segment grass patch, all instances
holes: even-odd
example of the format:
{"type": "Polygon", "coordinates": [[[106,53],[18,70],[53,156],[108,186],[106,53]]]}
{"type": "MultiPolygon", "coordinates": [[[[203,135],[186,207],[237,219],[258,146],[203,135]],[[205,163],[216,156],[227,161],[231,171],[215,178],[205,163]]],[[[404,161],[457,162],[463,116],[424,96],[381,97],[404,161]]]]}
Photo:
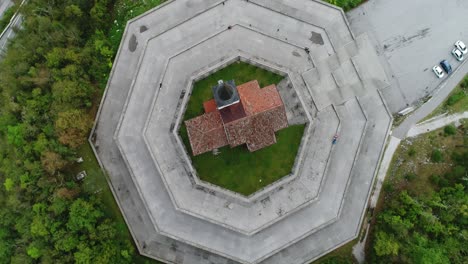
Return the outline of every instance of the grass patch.
{"type": "Polygon", "coordinates": [[[366,1],[367,0],[326,0],[326,2],[340,7],[343,8],[344,11],[348,11],[358,6],[362,3],[366,1]]]}
{"type": "Polygon", "coordinates": [[[468,74],[457,86],[450,94],[445,101],[423,120],[426,120],[439,115],[447,113],[448,114],[462,113],[463,112],[468,111],[468,74]]]}
{"type": "Polygon", "coordinates": [[[357,263],[352,253],[352,249],[356,243],[359,241],[356,239],[352,241],[351,241],[337,249],[333,251],[313,262],[310,264],[348,264],[357,263]]]}
{"type": "MultiPolygon", "coordinates": [[[[190,155],[193,165],[197,171],[199,177],[203,180],[244,195],[248,195],[289,174],[294,163],[304,130],[305,125],[295,125],[276,132],[277,143],[269,147],[253,152],[249,152],[245,145],[234,148],[227,146],[220,149],[220,154],[215,156],[210,152],[195,156],[190,155]]],[[[236,84],[241,84],[255,79],[259,81],[261,87],[278,83],[284,78],[279,75],[243,62],[236,62],[221,70],[194,84],[194,88],[184,115],[184,121],[204,113],[203,102],[213,98],[211,87],[220,79],[227,80],[235,79],[236,84]]],[[[191,153],[189,141],[185,125],[183,123],[179,132],[187,150],[191,153]]]]}
{"type": "Polygon", "coordinates": [[[462,151],[465,144],[466,137],[460,129],[450,130],[450,134],[447,134],[445,127],[414,138],[410,138],[403,141],[395,153],[389,169],[384,188],[385,195],[380,196],[391,195],[396,192],[398,193],[403,190],[406,190],[413,195],[420,197],[428,197],[432,195],[435,189],[434,182],[431,180],[438,175],[443,175],[452,169],[452,159],[453,153],[462,151]]]}
{"type": "MultiPolygon", "coordinates": [[[[276,133],[277,143],[273,145],[255,152],[250,152],[245,145],[233,148],[227,146],[219,149],[221,153],[216,156],[209,152],[194,156],[190,155],[193,165],[197,171],[199,177],[203,180],[244,195],[248,195],[264,187],[289,174],[294,163],[296,156],[304,130],[305,125],[295,125],[281,130],[276,133]]],[[[189,148],[189,142],[185,126],[181,128],[180,133],[185,145],[189,148]]]]}

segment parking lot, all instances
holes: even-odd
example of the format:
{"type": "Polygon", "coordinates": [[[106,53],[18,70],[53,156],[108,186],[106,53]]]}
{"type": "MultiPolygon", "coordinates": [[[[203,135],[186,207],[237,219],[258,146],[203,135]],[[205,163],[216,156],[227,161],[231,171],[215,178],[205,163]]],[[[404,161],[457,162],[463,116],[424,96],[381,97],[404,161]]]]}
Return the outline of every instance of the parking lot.
{"type": "Polygon", "coordinates": [[[447,1],[433,0],[415,0],[411,1],[399,0],[388,1],[384,0],[372,0],[351,11],[347,15],[355,36],[366,32],[375,45],[386,71],[391,78],[391,85],[382,91],[387,102],[392,112],[397,112],[410,105],[415,104],[427,96],[431,95],[438,86],[447,76],[439,80],[432,71],[432,67],[444,59],[448,60],[454,70],[461,64],[452,56],[451,51],[456,40],[463,40],[467,45],[468,41],[468,23],[466,17],[468,13],[468,1],[460,0],[447,1]]]}

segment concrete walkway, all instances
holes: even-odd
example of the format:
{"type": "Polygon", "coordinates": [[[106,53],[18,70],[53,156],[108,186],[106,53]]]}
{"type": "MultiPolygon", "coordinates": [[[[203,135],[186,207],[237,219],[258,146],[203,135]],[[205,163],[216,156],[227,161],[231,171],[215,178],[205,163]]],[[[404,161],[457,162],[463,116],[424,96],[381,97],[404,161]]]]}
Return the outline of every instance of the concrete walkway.
{"type": "Polygon", "coordinates": [[[379,171],[377,175],[376,184],[374,191],[371,197],[370,203],[370,207],[371,209],[375,208],[377,202],[380,194],[383,183],[389,167],[391,163],[393,156],[401,141],[401,139],[391,136],[388,143],[384,156],[381,162],[379,171]]]}
{"type": "MultiPolygon", "coordinates": [[[[374,209],[377,203],[381,190],[386,175],[392,160],[393,156],[401,141],[402,140],[393,136],[390,136],[384,155],[382,159],[377,177],[375,184],[375,187],[370,199],[370,203],[369,208],[374,209]]],[[[365,238],[357,243],[353,248],[352,253],[358,262],[359,263],[365,263],[365,246],[369,230],[369,225],[366,225],[366,231],[365,238]]]]}
{"type": "Polygon", "coordinates": [[[409,131],[408,132],[407,137],[414,137],[443,127],[458,121],[462,119],[464,119],[468,118],[468,111],[464,111],[466,112],[450,115],[451,116],[442,115],[438,116],[411,127],[409,131]]]}

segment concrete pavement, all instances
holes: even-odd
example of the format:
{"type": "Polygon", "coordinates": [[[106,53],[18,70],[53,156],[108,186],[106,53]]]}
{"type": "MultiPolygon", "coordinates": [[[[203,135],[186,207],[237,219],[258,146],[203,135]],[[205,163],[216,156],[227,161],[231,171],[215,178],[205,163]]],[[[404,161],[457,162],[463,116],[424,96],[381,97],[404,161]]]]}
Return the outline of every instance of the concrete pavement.
{"type": "MultiPolygon", "coordinates": [[[[450,53],[456,40],[460,39],[468,43],[468,23],[466,23],[466,15],[468,11],[468,1],[411,0],[413,1],[399,0],[388,1],[384,0],[372,0],[347,13],[351,27],[355,34],[367,33],[374,44],[388,75],[392,77],[390,81],[391,87],[381,90],[392,112],[397,112],[410,105],[419,104],[421,98],[433,95],[440,83],[444,81],[436,78],[431,68],[445,58],[456,68],[460,66],[450,53]]],[[[404,131],[396,131],[397,137],[404,137],[404,131]]],[[[462,71],[461,76],[468,72],[466,66],[462,71]]],[[[429,112],[424,112],[421,116],[429,112]]]]}
{"type": "Polygon", "coordinates": [[[443,115],[444,116],[439,116],[418,124],[410,128],[410,129],[407,134],[407,137],[413,137],[444,127],[448,125],[456,122],[462,119],[464,119],[468,118],[468,111],[466,112],[460,113],[447,116],[443,115]]]}
{"type": "Polygon", "coordinates": [[[227,259],[243,263],[303,263],[316,258],[357,236],[360,224],[391,122],[391,116],[378,90],[386,85],[386,77],[366,36],[353,37],[341,10],[318,1],[299,1],[295,2],[254,0],[248,2],[239,0],[219,1],[179,0],[170,2],[129,22],[101,106],[98,119],[90,139],[101,164],[108,172],[111,186],[132,232],[140,252],[155,258],[178,263],[225,263],[227,259]],[[303,155],[299,155],[298,176],[291,181],[274,183],[279,187],[267,189],[260,200],[243,199],[214,188],[201,188],[180,145],[177,129],[181,114],[191,90],[191,82],[231,62],[237,56],[251,63],[285,73],[312,123],[309,127],[312,137],[306,137],[308,143],[301,146],[303,155]],[[324,84],[333,79],[338,94],[344,90],[343,96],[335,96],[331,90],[328,99],[310,96],[312,91],[319,94],[319,87],[328,88],[324,84]],[[332,147],[330,140],[338,129],[343,129],[337,144],[332,147]],[[316,74],[305,82],[302,73],[310,70],[316,74]],[[167,249],[173,247],[173,255],[167,256],[167,249]],[[206,255],[205,261],[197,257],[202,254],[206,255]],[[203,26],[203,31],[192,29],[203,26]]]}
{"type": "Polygon", "coordinates": [[[404,139],[411,127],[418,123],[421,120],[434,111],[439,105],[443,103],[446,98],[462,79],[465,77],[468,72],[468,64],[465,60],[459,68],[457,68],[455,72],[451,74],[451,76],[443,81],[436,92],[434,94],[429,100],[407,117],[405,119],[399,126],[394,129],[392,135],[401,139],[404,139]]]}

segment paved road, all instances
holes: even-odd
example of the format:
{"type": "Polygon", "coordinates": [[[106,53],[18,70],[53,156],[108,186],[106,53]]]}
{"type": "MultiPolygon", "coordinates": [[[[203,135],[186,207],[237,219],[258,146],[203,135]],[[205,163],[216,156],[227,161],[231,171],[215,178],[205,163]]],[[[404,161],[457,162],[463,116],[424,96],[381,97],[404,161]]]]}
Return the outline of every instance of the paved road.
{"type": "Polygon", "coordinates": [[[13,20],[10,27],[7,28],[6,31],[4,31],[0,38],[0,51],[3,52],[6,47],[7,43],[8,45],[8,40],[12,39],[15,35],[16,34],[14,30],[15,28],[19,28],[21,25],[22,21],[22,17],[21,15],[17,15],[13,20]]]}
{"type": "MultiPolygon", "coordinates": [[[[367,32],[375,45],[388,74],[391,78],[391,86],[382,91],[392,112],[396,112],[404,108],[408,105],[412,105],[422,98],[433,93],[441,82],[432,72],[431,68],[441,60],[447,58],[454,68],[460,65],[450,54],[453,44],[456,40],[461,39],[468,43],[468,24],[466,18],[468,11],[468,1],[462,0],[443,1],[439,0],[372,0],[351,11],[347,15],[353,32],[357,35],[367,32]]],[[[466,68],[462,72],[468,72],[466,68]]]]}
{"type": "Polygon", "coordinates": [[[398,127],[394,129],[392,135],[397,138],[404,139],[411,127],[417,123],[429,114],[439,106],[456,86],[464,77],[468,71],[468,63],[465,61],[459,69],[451,75],[451,77],[447,79],[443,82],[430,100],[424,104],[419,108],[412,114],[405,119],[398,127]]]}
{"type": "MultiPolygon", "coordinates": [[[[15,15],[9,27],[8,27],[1,33],[0,38],[0,53],[3,53],[8,42],[8,40],[12,39],[15,35],[14,29],[16,28],[20,28],[21,26],[22,20],[23,20],[21,15],[15,15]]],[[[4,6],[8,7],[8,2],[12,3],[11,2],[10,0],[6,0],[4,1],[0,0],[1,1],[0,6],[0,11],[2,15],[5,10],[5,8],[2,12],[3,5],[4,6]]],[[[23,0],[21,4],[23,4],[27,1],[23,0]]]]}
{"type": "Polygon", "coordinates": [[[437,118],[424,122],[412,127],[409,131],[407,136],[409,137],[413,137],[441,128],[450,124],[455,123],[462,119],[467,119],[468,117],[468,111],[465,112],[456,114],[448,116],[441,116],[437,118]]]}
{"type": "Polygon", "coordinates": [[[9,7],[13,5],[13,2],[10,0],[0,0],[0,18],[2,17],[4,13],[9,7]]]}

